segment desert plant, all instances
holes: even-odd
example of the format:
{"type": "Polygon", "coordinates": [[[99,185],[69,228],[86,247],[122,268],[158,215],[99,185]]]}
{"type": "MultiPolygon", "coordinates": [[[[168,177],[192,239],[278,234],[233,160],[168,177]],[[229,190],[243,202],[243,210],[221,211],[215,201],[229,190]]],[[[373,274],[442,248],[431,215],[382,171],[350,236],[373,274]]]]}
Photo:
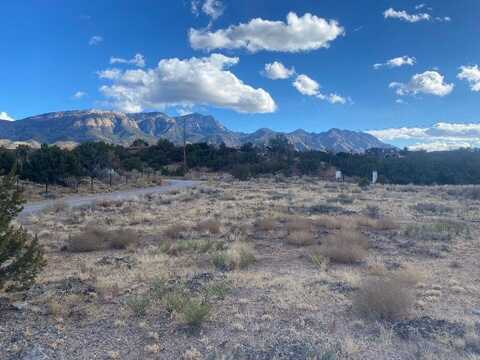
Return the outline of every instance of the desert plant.
{"type": "Polygon", "coordinates": [[[410,225],[405,229],[405,235],[414,239],[419,240],[449,241],[455,236],[457,236],[463,233],[469,235],[469,230],[467,226],[461,223],[456,222],[449,220],[445,220],[430,224],[426,224],[410,225]]]}
{"type": "Polygon", "coordinates": [[[366,216],[360,216],[355,219],[356,221],[356,225],[361,227],[365,227],[376,230],[384,230],[382,231],[396,229],[398,226],[396,222],[390,218],[388,217],[384,217],[376,219],[371,218],[366,216]]]}
{"type": "Polygon", "coordinates": [[[307,231],[311,230],[312,226],[312,221],[308,218],[306,218],[298,216],[292,216],[287,219],[286,224],[286,228],[289,233],[297,232],[302,231],[307,231]]]}
{"type": "Polygon", "coordinates": [[[453,209],[450,207],[446,206],[442,204],[432,203],[419,203],[412,207],[416,212],[423,214],[443,214],[451,212],[453,209]]]}
{"type": "Polygon", "coordinates": [[[230,292],[231,288],[231,283],[228,281],[220,281],[209,285],[204,289],[206,298],[213,298],[224,299],[226,295],[230,292]]]}
{"type": "Polygon", "coordinates": [[[359,232],[347,231],[342,231],[336,234],[333,234],[327,237],[321,247],[321,253],[332,261],[334,262],[347,263],[353,263],[361,261],[365,259],[367,255],[368,243],[368,239],[359,232]]]}
{"type": "Polygon", "coordinates": [[[138,242],[138,236],[134,231],[127,229],[109,231],[96,226],[87,226],[83,232],[69,237],[66,247],[69,252],[90,252],[108,249],[125,249],[138,242]]]}
{"type": "Polygon", "coordinates": [[[175,290],[168,292],[164,297],[164,303],[167,311],[171,313],[175,312],[179,313],[183,308],[187,301],[187,298],[185,292],[181,289],[175,289],[175,290]]]}
{"type": "Polygon", "coordinates": [[[414,298],[410,284],[397,276],[385,276],[381,277],[374,277],[366,279],[353,299],[353,303],[354,309],[364,316],[374,320],[384,320],[391,321],[403,318],[409,314],[414,302],[414,298]]]}
{"type": "Polygon", "coordinates": [[[255,226],[258,230],[267,232],[272,231],[275,227],[275,220],[272,218],[264,218],[260,219],[255,222],[255,226]]]}
{"type": "Polygon", "coordinates": [[[153,298],[157,300],[162,299],[165,294],[167,293],[168,289],[166,283],[163,279],[159,278],[155,278],[152,282],[150,286],[150,292],[153,298]]]}
{"type": "Polygon", "coordinates": [[[215,267],[217,269],[221,271],[226,271],[230,270],[229,267],[228,261],[225,252],[219,252],[221,253],[217,253],[212,256],[212,263],[215,267]]]}
{"type": "Polygon", "coordinates": [[[344,211],[343,208],[335,205],[329,204],[315,204],[317,205],[312,205],[308,210],[309,212],[313,214],[317,213],[322,214],[329,214],[340,213],[344,211]]]}
{"type": "Polygon", "coordinates": [[[335,203],[335,202],[339,203],[343,205],[349,205],[354,203],[355,199],[355,198],[349,195],[345,194],[342,193],[336,197],[327,199],[327,202],[331,203],[335,203]]]}
{"type": "Polygon", "coordinates": [[[219,221],[212,219],[207,219],[198,223],[196,227],[196,230],[200,232],[207,232],[211,234],[216,234],[220,233],[220,230],[221,224],[219,221]]]}
{"type": "Polygon", "coordinates": [[[138,242],[138,236],[136,232],[130,229],[119,229],[121,230],[116,230],[108,232],[107,241],[107,247],[111,249],[126,249],[131,246],[138,242]]]}
{"type": "Polygon", "coordinates": [[[369,184],[370,186],[370,182],[367,177],[363,177],[359,179],[357,184],[360,188],[364,189],[368,188],[369,184]]]}
{"type": "Polygon", "coordinates": [[[223,250],[224,246],[224,242],[220,241],[213,241],[209,239],[191,240],[183,240],[172,241],[164,241],[159,249],[169,255],[177,256],[181,254],[186,252],[201,253],[206,253],[212,250],[223,250]]]}
{"type": "Polygon", "coordinates": [[[212,262],[216,268],[222,271],[229,270],[238,270],[246,268],[257,260],[255,258],[254,252],[250,245],[246,243],[242,242],[234,242],[231,246],[227,251],[220,253],[215,254],[212,259],[212,262]]]}
{"type": "Polygon", "coordinates": [[[311,245],[313,244],[315,240],[315,236],[314,235],[311,231],[305,230],[297,230],[292,232],[287,236],[286,240],[288,244],[299,246],[306,246],[311,245]]]}
{"type": "Polygon", "coordinates": [[[134,314],[134,315],[138,317],[142,317],[146,315],[147,309],[150,303],[150,299],[146,296],[142,295],[131,296],[127,301],[127,305],[134,314]]]}
{"type": "Polygon", "coordinates": [[[373,205],[367,205],[365,209],[364,210],[365,215],[370,218],[373,219],[379,219],[381,215],[379,206],[373,205]]]}
{"type": "Polygon", "coordinates": [[[164,234],[167,238],[172,239],[178,239],[182,237],[188,230],[186,226],[182,224],[172,224],[174,225],[170,225],[166,230],[165,228],[164,234]]]}
{"type": "Polygon", "coordinates": [[[314,224],[317,226],[328,229],[340,229],[342,226],[342,220],[341,220],[337,217],[327,215],[323,215],[318,218],[314,220],[314,224]]]}
{"type": "Polygon", "coordinates": [[[328,269],[329,263],[330,262],[329,258],[316,251],[314,251],[310,256],[310,261],[319,269],[325,271],[328,269]]]}
{"type": "Polygon", "coordinates": [[[14,218],[21,212],[23,200],[19,191],[15,189],[14,178],[13,173],[0,179],[0,290],[5,288],[18,289],[25,289],[32,285],[38,273],[45,264],[42,249],[38,242],[38,237],[31,238],[23,228],[12,225],[14,218]]]}
{"type": "Polygon", "coordinates": [[[211,305],[208,304],[199,299],[188,299],[183,305],[181,312],[181,320],[187,325],[192,327],[197,328],[208,318],[211,312],[211,305]]]}
{"type": "Polygon", "coordinates": [[[392,219],[388,217],[383,217],[385,218],[378,219],[375,223],[375,229],[380,230],[392,230],[398,228],[398,224],[392,219]]]}

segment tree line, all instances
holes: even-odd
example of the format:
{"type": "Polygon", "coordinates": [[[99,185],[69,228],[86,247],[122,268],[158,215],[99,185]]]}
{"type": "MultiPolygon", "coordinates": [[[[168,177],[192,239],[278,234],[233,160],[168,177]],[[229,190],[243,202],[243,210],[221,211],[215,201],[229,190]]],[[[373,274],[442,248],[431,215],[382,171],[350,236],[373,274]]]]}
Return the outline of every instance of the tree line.
{"type": "MultiPolygon", "coordinates": [[[[480,184],[480,151],[467,149],[439,152],[430,152],[401,150],[387,153],[379,149],[373,149],[363,154],[341,153],[332,153],[320,151],[296,151],[284,136],[277,136],[264,146],[255,146],[249,143],[237,148],[228,147],[224,145],[216,146],[205,143],[186,144],[187,169],[201,168],[210,171],[225,171],[242,180],[257,176],[271,174],[316,176],[331,173],[331,169],[341,170],[345,176],[361,179],[371,178],[372,171],[379,171],[379,182],[385,183],[430,185],[435,184],[480,184]]],[[[70,150],[51,145],[42,145],[38,150],[22,145],[13,150],[0,148],[0,175],[8,174],[14,167],[19,178],[45,184],[47,191],[49,184],[67,185],[69,181],[86,177],[92,180],[113,172],[120,174],[136,171],[158,171],[165,175],[183,175],[185,170],[182,165],[183,157],[183,147],[175,145],[167,140],[161,139],[155,145],[150,145],[141,140],[137,140],[129,147],[98,142],[85,142],[70,150]]]]}

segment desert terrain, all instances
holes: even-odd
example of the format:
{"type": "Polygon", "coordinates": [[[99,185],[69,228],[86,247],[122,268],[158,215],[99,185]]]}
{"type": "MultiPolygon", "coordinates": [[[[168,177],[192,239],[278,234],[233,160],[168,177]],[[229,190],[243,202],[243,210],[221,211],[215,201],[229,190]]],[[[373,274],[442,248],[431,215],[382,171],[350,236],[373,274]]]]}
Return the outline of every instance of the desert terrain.
{"type": "Polygon", "coordinates": [[[480,188],[465,186],[434,186],[430,187],[377,185],[363,189],[354,184],[326,182],[311,178],[271,178],[246,181],[205,181],[192,188],[144,196],[128,201],[99,201],[91,205],[71,208],[60,200],[47,209],[22,219],[23,226],[43,244],[48,262],[32,288],[25,292],[0,294],[0,359],[213,359],[480,359],[480,188]]]}

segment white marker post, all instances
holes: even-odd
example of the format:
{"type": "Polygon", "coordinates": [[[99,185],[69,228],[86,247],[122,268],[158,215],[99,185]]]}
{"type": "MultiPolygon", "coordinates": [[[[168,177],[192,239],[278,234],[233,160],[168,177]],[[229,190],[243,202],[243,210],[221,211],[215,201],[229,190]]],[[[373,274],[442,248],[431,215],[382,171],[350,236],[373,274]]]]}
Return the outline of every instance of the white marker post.
{"type": "Polygon", "coordinates": [[[372,183],[373,185],[377,183],[378,177],[378,173],[377,171],[373,171],[372,174],[372,183]]]}

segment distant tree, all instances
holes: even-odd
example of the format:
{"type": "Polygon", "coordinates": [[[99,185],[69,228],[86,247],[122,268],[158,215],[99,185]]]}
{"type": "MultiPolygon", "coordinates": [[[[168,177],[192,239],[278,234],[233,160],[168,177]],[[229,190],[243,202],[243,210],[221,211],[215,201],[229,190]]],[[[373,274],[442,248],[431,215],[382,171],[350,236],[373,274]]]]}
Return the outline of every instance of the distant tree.
{"type": "Polygon", "coordinates": [[[148,147],[149,146],[148,142],[142,139],[137,139],[132,142],[131,147],[140,148],[144,147],[148,147]]]}
{"type": "Polygon", "coordinates": [[[0,179],[0,290],[7,288],[18,289],[28,288],[33,282],[37,274],[45,264],[42,250],[36,237],[31,239],[23,228],[12,225],[12,222],[22,209],[23,200],[19,191],[15,190],[13,173],[0,179]]]}
{"type": "Polygon", "coordinates": [[[12,151],[8,150],[4,148],[0,148],[0,175],[4,175],[10,173],[15,164],[15,156],[12,151]]]}
{"type": "Polygon", "coordinates": [[[30,146],[26,145],[18,145],[15,151],[16,161],[16,166],[17,172],[18,174],[22,174],[24,166],[28,162],[29,158],[29,156],[32,152],[32,150],[30,146]]]}
{"type": "Polygon", "coordinates": [[[139,157],[128,157],[123,161],[122,168],[126,170],[127,171],[131,171],[136,170],[140,172],[143,172],[144,168],[144,164],[139,157]]]}
{"type": "Polygon", "coordinates": [[[83,173],[90,178],[91,187],[93,190],[93,182],[101,170],[107,168],[111,168],[115,161],[115,154],[114,147],[103,142],[84,142],[73,150],[77,158],[83,173]]]}
{"type": "Polygon", "coordinates": [[[45,192],[48,192],[48,187],[50,184],[61,183],[63,184],[65,179],[69,174],[77,172],[78,166],[74,158],[65,150],[63,150],[56,146],[51,146],[44,144],[41,148],[30,155],[26,164],[24,165],[23,176],[28,179],[45,185],[45,192]]]}
{"type": "Polygon", "coordinates": [[[140,157],[143,162],[147,163],[149,167],[157,170],[162,169],[166,165],[178,162],[182,160],[183,155],[183,151],[181,147],[178,147],[169,141],[165,139],[160,139],[157,144],[148,148],[142,150],[140,157]]]}
{"type": "Polygon", "coordinates": [[[284,158],[289,157],[294,153],[294,149],[293,145],[289,143],[288,138],[283,135],[277,135],[277,136],[271,139],[270,139],[268,144],[267,149],[270,154],[275,156],[278,157],[282,157],[284,158]]]}

